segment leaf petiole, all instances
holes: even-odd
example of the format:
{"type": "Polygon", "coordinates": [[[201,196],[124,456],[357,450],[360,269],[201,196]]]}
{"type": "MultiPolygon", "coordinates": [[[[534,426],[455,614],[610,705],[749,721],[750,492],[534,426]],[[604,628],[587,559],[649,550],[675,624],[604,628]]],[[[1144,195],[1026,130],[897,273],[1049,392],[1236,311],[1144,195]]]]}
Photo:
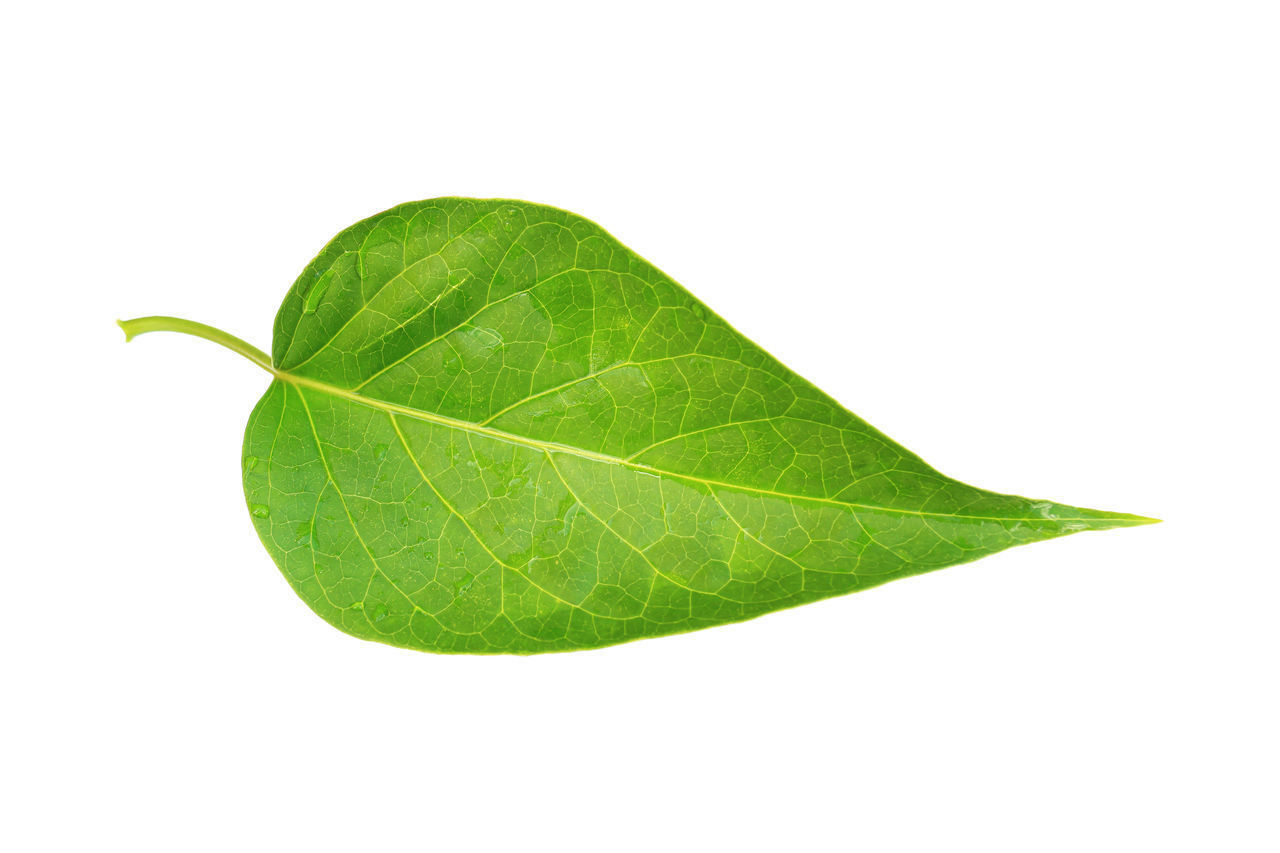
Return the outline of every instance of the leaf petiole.
{"type": "Polygon", "coordinates": [[[126,335],[126,341],[130,341],[138,335],[156,331],[165,331],[182,333],[206,339],[221,345],[241,355],[274,375],[278,375],[271,362],[271,358],[265,353],[242,339],[216,328],[197,322],[169,316],[147,316],[124,321],[116,321],[126,335]]]}

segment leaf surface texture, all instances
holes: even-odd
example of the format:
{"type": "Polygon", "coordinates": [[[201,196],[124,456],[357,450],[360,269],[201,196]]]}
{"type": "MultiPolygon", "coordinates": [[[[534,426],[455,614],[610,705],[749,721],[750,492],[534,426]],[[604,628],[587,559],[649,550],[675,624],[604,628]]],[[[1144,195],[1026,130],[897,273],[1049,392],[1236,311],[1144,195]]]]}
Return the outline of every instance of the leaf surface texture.
{"type": "Polygon", "coordinates": [[[244,441],[244,489],[258,533],[294,589],[319,615],[350,634],[410,648],[447,652],[534,652],[588,648],[739,620],[973,559],[1015,545],[1085,530],[1145,523],[1147,519],[992,493],[949,479],[851,413],[740,334],[673,281],[592,222],[555,208],[503,200],[440,199],[406,204],[361,222],[338,235],[300,275],[277,315],[271,357],[277,376],[250,417],[244,441]]]}

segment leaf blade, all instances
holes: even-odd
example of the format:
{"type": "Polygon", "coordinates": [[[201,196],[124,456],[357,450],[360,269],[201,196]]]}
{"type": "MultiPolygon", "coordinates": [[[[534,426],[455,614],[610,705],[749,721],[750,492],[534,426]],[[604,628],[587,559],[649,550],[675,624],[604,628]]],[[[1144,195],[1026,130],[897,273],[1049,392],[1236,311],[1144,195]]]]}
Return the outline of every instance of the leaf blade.
{"type": "Polygon", "coordinates": [[[265,544],[299,594],[325,619],[356,636],[432,651],[528,652],[592,647],[734,621],[969,560],[1024,542],[1150,520],[986,492],[945,477],[798,377],[593,223],[562,211],[520,202],[441,199],[397,207],[343,231],[306,269],[280,307],[272,349],[278,375],[246,428],[245,454],[268,462],[245,470],[246,497],[269,514],[253,519],[265,544]]]}

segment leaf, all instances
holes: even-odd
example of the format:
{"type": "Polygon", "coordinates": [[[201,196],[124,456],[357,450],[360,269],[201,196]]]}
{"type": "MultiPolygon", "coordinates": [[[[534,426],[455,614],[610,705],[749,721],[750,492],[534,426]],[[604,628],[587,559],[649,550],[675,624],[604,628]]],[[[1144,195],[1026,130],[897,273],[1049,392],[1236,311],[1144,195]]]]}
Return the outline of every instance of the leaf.
{"type": "Polygon", "coordinates": [[[295,281],[276,317],[271,358],[218,329],[171,318],[146,318],[122,324],[129,335],[161,328],[201,335],[240,351],[275,376],[250,418],[244,439],[243,480],[252,520],[267,549],[299,596],[325,620],[354,636],[434,652],[526,653],[589,648],[736,621],[973,559],[1015,545],[1081,531],[1149,523],[1149,519],[982,491],[943,476],[783,366],[597,225],[562,210],[523,202],[450,198],[406,204],[358,223],[337,236],[295,281]]]}

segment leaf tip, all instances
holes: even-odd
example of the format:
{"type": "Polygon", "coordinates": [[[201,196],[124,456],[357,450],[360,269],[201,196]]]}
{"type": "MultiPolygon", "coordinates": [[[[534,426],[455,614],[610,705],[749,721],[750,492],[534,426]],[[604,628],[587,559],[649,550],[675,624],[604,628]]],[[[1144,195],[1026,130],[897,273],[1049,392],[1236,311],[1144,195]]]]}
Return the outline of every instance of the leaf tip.
{"type": "Polygon", "coordinates": [[[1031,508],[1048,520],[1059,523],[1064,533],[1076,532],[1086,530],[1104,530],[1127,527],[1133,527],[1161,523],[1161,519],[1139,515],[1064,505],[1041,501],[1032,504],[1031,508]]]}
{"type": "Polygon", "coordinates": [[[132,340],[136,333],[135,331],[131,330],[130,326],[125,321],[117,319],[116,323],[121,329],[125,335],[125,339],[126,343],[132,340]]]}
{"type": "Polygon", "coordinates": [[[1107,529],[1142,526],[1161,523],[1162,519],[1131,514],[1095,511],[1090,511],[1088,515],[1088,529],[1107,529]]]}

